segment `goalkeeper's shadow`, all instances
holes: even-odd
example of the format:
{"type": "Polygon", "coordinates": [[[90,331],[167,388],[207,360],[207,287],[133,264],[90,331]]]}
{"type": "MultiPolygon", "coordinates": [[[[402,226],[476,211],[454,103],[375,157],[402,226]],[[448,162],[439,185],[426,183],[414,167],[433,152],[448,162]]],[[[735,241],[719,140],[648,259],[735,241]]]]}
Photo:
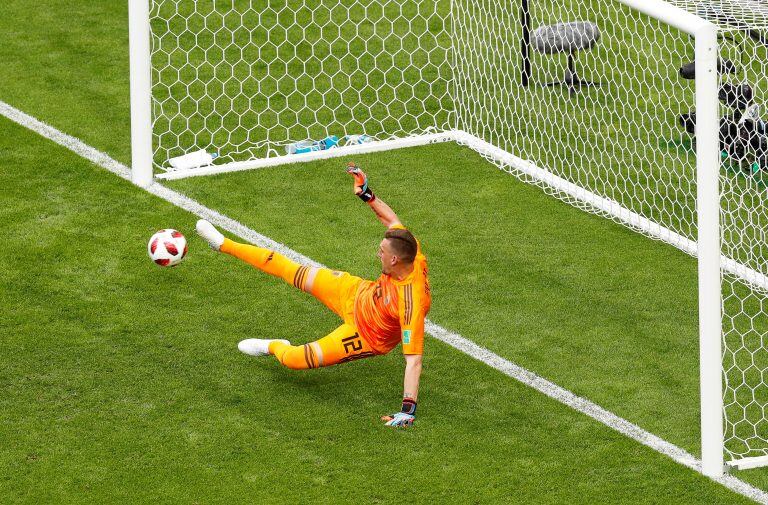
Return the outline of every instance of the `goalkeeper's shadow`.
{"type": "Polygon", "coordinates": [[[393,379],[392,356],[381,356],[333,366],[306,370],[291,370],[276,362],[264,364],[265,370],[272,379],[271,383],[283,385],[283,394],[294,394],[307,397],[307,401],[331,402],[353,406],[366,399],[376,398],[384,395],[388,398],[400,395],[401,382],[393,379]]]}

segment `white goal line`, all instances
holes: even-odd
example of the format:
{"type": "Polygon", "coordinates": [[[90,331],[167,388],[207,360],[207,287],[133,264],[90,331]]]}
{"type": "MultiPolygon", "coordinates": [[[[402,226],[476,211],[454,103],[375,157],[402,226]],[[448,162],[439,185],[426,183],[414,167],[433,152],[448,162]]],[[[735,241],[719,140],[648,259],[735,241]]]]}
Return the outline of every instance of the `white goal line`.
{"type": "MultiPolygon", "coordinates": [[[[426,324],[426,331],[436,339],[579,412],[697,472],[702,473],[700,460],[683,449],[610,412],[587,399],[583,398],[463,337],[428,320],[426,324]]],[[[211,222],[251,243],[274,250],[296,261],[317,266],[321,264],[311,259],[184,195],[156,183],[149,186],[146,191],[211,222]]],[[[0,100],[0,115],[47,138],[99,166],[129,181],[131,169],[106,154],[5,103],[0,100]]],[[[768,493],[728,474],[711,479],[739,494],[762,504],[768,505],[768,493]]]]}

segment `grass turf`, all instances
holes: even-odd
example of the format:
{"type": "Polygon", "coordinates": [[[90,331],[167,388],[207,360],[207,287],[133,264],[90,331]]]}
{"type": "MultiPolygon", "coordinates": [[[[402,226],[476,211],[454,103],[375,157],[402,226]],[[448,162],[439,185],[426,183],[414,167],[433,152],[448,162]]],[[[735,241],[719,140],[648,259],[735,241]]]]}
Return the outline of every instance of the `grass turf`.
{"type": "MultiPolygon", "coordinates": [[[[500,354],[613,411],[692,452],[698,453],[698,404],[696,261],[674,248],[654,242],[599,217],[579,212],[492,168],[472,152],[459,147],[440,145],[357,158],[368,171],[377,193],[387,200],[420,238],[429,257],[434,300],[431,318],[500,354]],[[469,194],[457,188],[473,187],[469,194]]],[[[349,181],[341,169],[343,161],[332,161],[174,182],[172,186],[328,265],[368,276],[376,276],[373,254],[381,233],[380,225],[347,193],[349,181]],[[351,262],[340,263],[339,256],[354,252],[351,262]],[[295,186],[306,188],[303,198],[295,198],[295,186]]],[[[760,470],[738,474],[759,485],[766,485],[765,473],[760,470]]]]}
{"type": "MultiPolygon", "coordinates": [[[[334,327],[334,318],[314,300],[231,259],[215,255],[193,237],[191,257],[178,269],[160,270],[145,257],[144,242],[153,229],[171,224],[187,231],[195,217],[148,195],[15,125],[1,121],[3,162],[17,167],[0,181],[10,192],[0,216],[7,239],[0,260],[3,277],[0,291],[7,314],[2,323],[0,382],[5,392],[0,402],[0,495],[5,503],[120,502],[384,502],[407,494],[411,501],[531,502],[656,503],[744,502],[729,491],[437,342],[430,341],[419,427],[406,433],[381,426],[376,416],[391,409],[401,391],[402,358],[396,355],[305,373],[289,372],[270,360],[253,360],[235,352],[239,337],[280,333],[306,341],[334,327]]],[[[351,265],[362,257],[353,243],[315,237],[316,251],[333,249],[335,261],[351,265]]],[[[440,288],[440,306],[446,307],[447,292],[440,288]]]]}
{"type": "MultiPolygon", "coordinates": [[[[435,304],[432,316],[438,321],[474,338],[503,355],[520,362],[551,378],[561,379],[566,386],[593,399],[653,431],[697,453],[696,430],[688,427],[696,425],[695,404],[695,361],[687,361],[695,351],[693,313],[680,312],[680,307],[689,308],[692,295],[693,263],[675,251],[655,245],[641,245],[647,240],[607,224],[584,236],[573,233],[572,228],[582,229],[586,218],[569,207],[554,205],[546,211],[541,210],[541,196],[535,189],[520,190],[524,196],[520,203],[534,206],[535,217],[517,222],[513,228],[495,226],[516,219],[519,208],[508,204],[504,198],[511,182],[505,182],[497,189],[485,187],[471,192],[463,190],[444,198],[443,202],[453,215],[469,213],[472,218],[467,225],[460,220],[443,216],[437,218],[430,199],[420,206],[411,205],[411,200],[399,200],[402,189],[395,179],[388,181],[382,167],[389,162],[409,166],[423,163],[423,154],[408,153],[364,160],[375,170],[383,194],[398,204],[407,206],[406,221],[415,224],[415,230],[422,239],[428,239],[433,278],[440,281],[441,298],[435,304]],[[627,240],[627,250],[648,247],[660,254],[652,263],[657,273],[661,270],[669,285],[645,290],[645,280],[655,275],[643,254],[634,256],[625,251],[620,252],[593,238],[606,230],[616,239],[627,240]],[[477,265],[490,254],[491,263],[498,266],[497,272],[476,271],[467,261],[479,249],[460,242],[462,234],[471,237],[497,241],[492,250],[479,252],[477,265]],[[501,322],[494,322],[499,307],[508,308],[516,298],[524,298],[519,303],[537,308],[534,312],[510,311],[501,322]],[[504,206],[476,212],[467,202],[476,202],[484,195],[489,198],[498,197],[505,202],[504,206]],[[550,235],[541,235],[540,218],[549,213],[563,223],[571,223],[573,228],[555,226],[550,235]],[[578,282],[590,275],[609,275],[600,292],[582,286],[578,282]],[[477,311],[461,302],[466,292],[473,292],[473,299],[488,304],[488,310],[477,311]],[[640,287],[635,300],[611,296],[626,290],[627,284],[640,287]],[[613,381],[617,377],[626,377],[628,366],[638,376],[635,382],[628,379],[613,381]],[[541,263],[535,267],[525,264],[525,256],[540,257],[541,263]],[[598,375],[591,367],[596,364],[599,370],[618,375],[598,375]],[[640,309],[650,298],[655,296],[650,310],[640,309]],[[581,301],[588,301],[592,306],[571,307],[581,301]],[[516,240],[513,234],[523,232],[525,240],[516,240]],[[647,341],[658,355],[649,356],[647,341]],[[570,336],[580,331],[586,338],[576,339],[570,336]],[[537,289],[528,293],[528,287],[537,284],[537,289]],[[627,259],[625,272],[619,265],[627,259]],[[450,251],[461,251],[454,259],[450,251]],[[594,310],[601,315],[591,320],[594,310]],[[575,320],[568,317],[574,313],[579,317],[575,320]],[[499,271],[504,275],[494,280],[499,271]],[[573,258],[586,257],[583,262],[573,258]],[[650,382],[645,378],[650,370],[650,382]],[[585,265],[590,269],[579,272],[585,265]],[[548,348],[544,345],[558,344],[548,348]]],[[[0,78],[0,98],[30,112],[124,161],[128,161],[127,84],[127,25],[125,4],[118,2],[92,2],[87,5],[51,0],[41,9],[31,9],[27,3],[13,1],[7,6],[7,14],[0,22],[3,43],[0,50],[7,64],[7,78],[0,78]]],[[[18,271],[6,261],[3,270],[9,272],[3,291],[4,305],[14,317],[4,322],[8,335],[16,335],[18,346],[27,335],[39,335],[41,323],[50,326],[54,320],[58,335],[70,335],[72,331],[87,341],[83,330],[81,313],[104,312],[106,306],[126,310],[126,322],[117,315],[112,316],[112,332],[130,342],[140,330],[132,328],[138,313],[151,305],[144,299],[127,299],[124,306],[120,293],[135,288],[128,267],[124,273],[116,266],[102,265],[94,269],[79,265],[79,252],[84,245],[74,240],[75,236],[90,236],[100,227],[113,236],[110,245],[119,240],[140,243],[156,228],[169,225],[164,218],[145,225],[136,234],[136,222],[109,230],[109,220],[96,221],[90,226],[78,220],[77,212],[62,213],[58,211],[67,201],[71,182],[83,193],[100,191],[90,178],[83,178],[81,171],[74,169],[72,164],[62,164],[58,154],[47,153],[46,143],[30,143],[40,151],[20,150],[12,141],[27,142],[26,138],[8,134],[2,155],[6,166],[30,164],[37,168],[43,166],[41,176],[48,180],[46,189],[42,180],[37,186],[6,210],[9,222],[23,219],[17,213],[16,204],[26,206],[28,214],[41,205],[38,196],[51,206],[37,215],[40,221],[58,229],[80,230],[44,238],[18,228],[17,232],[33,238],[42,245],[56,238],[59,247],[30,251],[35,254],[57,250],[51,257],[58,262],[63,254],[69,258],[62,271],[54,273],[62,282],[49,278],[52,274],[48,270],[35,272],[31,270],[18,271]],[[56,294],[62,298],[84,296],[89,289],[92,294],[89,303],[76,310],[65,301],[46,308],[41,301],[31,307],[19,300],[50,300],[56,294]],[[127,276],[121,291],[111,282],[114,291],[108,296],[98,289],[113,276],[127,276]],[[16,284],[27,288],[14,291],[16,284]],[[63,287],[74,280],[75,287],[63,287]]],[[[284,188],[291,184],[290,180],[281,181],[279,173],[273,172],[264,179],[256,179],[254,185],[264,194],[244,196],[243,207],[249,202],[259,206],[259,211],[270,210],[304,213],[302,218],[286,222],[286,228],[267,219],[268,213],[254,213],[254,208],[237,208],[219,196],[195,186],[203,181],[178,186],[232,211],[234,215],[263,231],[287,242],[302,252],[333,265],[344,266],[362,274],[374,275],[373,247],[378,239],[376,225],[362,214],[356,201],[349,201],[346,194],[338,191],[338,183],[347,184],[334,165],[319,165],[329,176],[325,186],[320,186],[327,195],[334,193],[348,210],[342,213],[320,206],[310,207],[291,200],[290,192],[284,188]],[[347,245],[336,240],[340,233],[349,231],[345,224],[353,214],[366,231],[354,245],[354,254],[345,253],[347,245]],[[306,232],[310,224],[321,224],[311,235],[306,232]],[[316,235],[325,236],[318,244],[316,235]]],[[[61,400],[42,411],[24,410],[25,398],[47,399],[41,392],[50,389],[66,393],[69,376],[79,369],[72,361],[62,361],[60,342],[49,337],[47,345],[52,348],[42,355],[52,358],[46,376],[26,387],[17,383],[11,391],[10,381],[14,374],[24,376],[42,365],[29,355],[25,361],[13,362],[3,367],[11,392],[29,390],[29,396],[17,396],[7,400],[12,417],[7,446],[12,448],[23,429],[21,420],[39,417],[39,425],[28,425],[30,443],[20,447],[40,446],[41,433],[46,433],[54,426],[41,420],[47,415],[56,420],[73,417],[72,406],[61,400]]],[[[304,319],[313,321],[311,329],[298,322],[285,322],[300,307],[313,307],[312,302],[297,297],[282,316],[277,316],[265,322],[310,339],[334,326],[331,318],[322,326],[323,311],[311,310],[304,319]]],[[[82,462],[89,458],[96,460],[93,453],[85,453],[84,459],[73,459],[70,465],[61,467],[61,452],[55,453],[58,457],[48,468],[60,467],[65,470],[63,479],[51,485],[57,489],[30,497],[48,496],[52,502],[68,488],[76,499],[85,497],[67,486],[77,481],[98,480],[98,473],[82,462]]],[[[474,167],[468,176],[472,181],[458,179],[460,187],[475,187],[488,176],[489,181],[509,181],[486,166],[480,171],[473,170],[481,163],[474,155],[449,147],[440,146],[429,152],[437,159],[447,161],[474,167]]],[[[91,392],[85,406],[77,404],[85,425],[71,427],[82,432],[61,442],[57,447],[65,452],[71,452],[90,441],[89,433],[104,433],[95,428],[89,432],[87,417],[93,417],[99,405],[98,398],[111,403],[110,392],[91,392]]],[[[102,354],[98,360],[79,359],[90,367],[92,380],[86,384],[93,389],[100,387],[102,378],[114,373],[108,366],[99,374],[101,363],[106,363],[102,354]]],[[[432,189],[443,183],[440,177],[423,173],[420,169],[408,172],[409,178],[414,178],[413,184],[432,189]]],[[[157,315],[159,320],[176,322],[195,313],[188,307],[157,315]]],[[[249,298],[239,298],[225,313],[232,317],[239,317],[244,303],[258,303],[249,298]]],[[[761,470],[738,474],[766,488],[768,483],[761,470]]],[[[148,371],[115,357],[112,363],[135,368],[140,377],[154,378],[152,366],[148,371]]],[[[35,451],[24,452],[16,451],[7,460],[11,466],[22,460],[14,458],[22,454],[31,461],[38,461],[35,451]]],[[[137,480],[122,487],[125,493],[135,493],[143,481],[135,475],[135,469],[130,468],[123,473],[133,473],[137,480]]],[[[105,459],[119,450],[119,433],[111,444],[102,445],[105,459]]],[[[186,293],[185,303],[197,293],[186,279],[175,286],[186,293]]],[[[122,211],[99,199],[101,214],[111,216],[122,211]]],[[[101,486],[103,493],[119,493],[120,485],[114,480],[101,486]]],[[[25,487],[20,479],[14,488],[7,487],[10,496],[18,498],[25,487]]],[[[247,333],[251,330],[253,321],[241,320],[236,332],[247,333]]],[[[11,194],[23,195],[18,186],[27,185],[17,181],[6,185],[11,194]]],[[[506,381],[494,391],[501,396],[509,395],[510,382],[506,381]]],[[[639,486],[651,489],[651,477],[637,477],[639,486]]],[[[86,357],[101,345],[101,341],[94,340],[84,352],[86,357]]],[[[280,296],[294,296],[287,288],[273,287],[280,296]]],[[[199,322],[204,330],[216,327],[216,320],[199,322]]],[[[608,497],[614,491],[594,490],[595,496],[608,497]]],[[[9,347],[9,358],[21,356],[19,349],[9,347]]],[[[451,353],[450,365],[467,358],[451,353]]],[[[7,475],[21,476],[26,468],[22,466],[7,475]]],[[[43,480],[40,473],[29,473],[30,481],[43,480]]],[[[136,340],[133,345],[134,349],[152,347],[136,340]]],[[[110,468],[121,470],[126,460],[122,459],[110,468]]],[[[145,461],[134,452],[138,469],[145,461]]],[[[94,422],[113,427],[97,416],[94,422]]],[[[171,429],[157,427],[159,433],[171,433],[171,429]]],[[[577,417],[569,417],[568,421],[589,422],[577,417]]],[[[220,343],[209,341],[209,348],[218,348],[220,343]]],[[[231,346],[221,354],[231,358],[231,346]]],[[[75,392],[83,390],[82,382],[76,383],[75,392]]],[[[387,371],[387,384],[396,392],[387,371]]],[[[122,440],[127,447],[133,441],[130,437],[122,440]]],[[[370,416],[371,406],[365,406],[365,414],[370,416]]],[[[672,465],[672,472],[686,471],[672,465]]],[[[163,411],[158,417],[169,417],[168,411],[163,411]]],[[[174,343],[162,342],[172,350],[174,343]]],[[[144,432],[154,424],[146,422],[144,432]]],[[[136,212],[132,205],[125,213],[136,212]]],[[[151,467],[158,474],[160,465],[151,467]]],[[[160,273],[152,271],[155,281],[160,273]]],[[[692,489],[697,489],[699,484],[691,484],[692,489]]],[[[139,209],[143,201],[134,204],[139,209]]],[[[377,408],[391,408],[388,404],[377,408]]],[[[423,193],[417,199],[424,200],[423,193]]],[[[575,483],[565,480],[573,487],[575,483]]],[[[107,380],[105,388],[111,385],[107,380]]],[[[229,184],[222,182],[219,187],[229,184]]]]}

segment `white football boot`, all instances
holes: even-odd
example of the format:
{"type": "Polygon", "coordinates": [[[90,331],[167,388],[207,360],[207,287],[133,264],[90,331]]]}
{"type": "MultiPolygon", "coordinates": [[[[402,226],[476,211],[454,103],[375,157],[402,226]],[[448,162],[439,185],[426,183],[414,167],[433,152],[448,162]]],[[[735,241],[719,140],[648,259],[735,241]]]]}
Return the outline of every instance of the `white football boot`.
{"type": "Polygon", "coordinates": [[[224,236],[209,222],[203,219],[197,220],[196,229],[198,235],[206,241],[213,250],[219,251],[224,241],[224,236]]]}
{"type": "Polygon", "coordinates": [[[252,338],[243,340],[238,343],[238,349],[243,353],[254,356],[259,356],[270,355],[269,346],[271,342],[278,341],[290,345],[289,340],[277,339],[256,339],[252,338]]]}

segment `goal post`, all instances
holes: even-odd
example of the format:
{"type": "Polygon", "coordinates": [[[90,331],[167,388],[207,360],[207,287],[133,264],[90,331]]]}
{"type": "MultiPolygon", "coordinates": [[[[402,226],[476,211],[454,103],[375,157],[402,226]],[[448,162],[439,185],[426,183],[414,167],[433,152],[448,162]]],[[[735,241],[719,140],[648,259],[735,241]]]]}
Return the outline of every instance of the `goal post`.
{"type": "Polygon", "coordinates": [[[152,145],[153,134],[151,112],[152,91],[151,86],[151,66],[149,0],[129,0],[129,36],[130,90],[131,146],[132,166],[131,175],[133,183],[142,187],[148,187],[153,182],[153,152],[152,145]]]}
{"type": "Polygon", "coordinates": [[[143,187],[155,180],[208,175],[451,141],[475,151],[497,167],[578,208],[598,214],[698,258],[699,371],[702,470],[709,476],[721,475],[726,464],[739,469],[768,463],[768,261],[768,197],[768,122],[761,117],[768,99],[768,41],[762,34],[768,27],[768,7],[746,0],[292,0],[206,2],[191,0],[129,0],[130,30],[132,179],[143,187]],[[175,170],[169,159],[200,151],[210,158],[199,166],[175,170]]]}
{"type": "Polygon", "coordinates": [[[724,473],[723,387],[721,335],[722,335],[721,296],[719,173],[720,164],[719,141],[719,116],[717,96],[718,83],[717,62],[719,54],[716,28],[712,23],[695,20],[691,32],[695,36],[696,106],[697,119],[696,128],[696,174],[697,184],[699,316],[701,435],[702,471],[707,476],[718,477],[724,473]]]}

